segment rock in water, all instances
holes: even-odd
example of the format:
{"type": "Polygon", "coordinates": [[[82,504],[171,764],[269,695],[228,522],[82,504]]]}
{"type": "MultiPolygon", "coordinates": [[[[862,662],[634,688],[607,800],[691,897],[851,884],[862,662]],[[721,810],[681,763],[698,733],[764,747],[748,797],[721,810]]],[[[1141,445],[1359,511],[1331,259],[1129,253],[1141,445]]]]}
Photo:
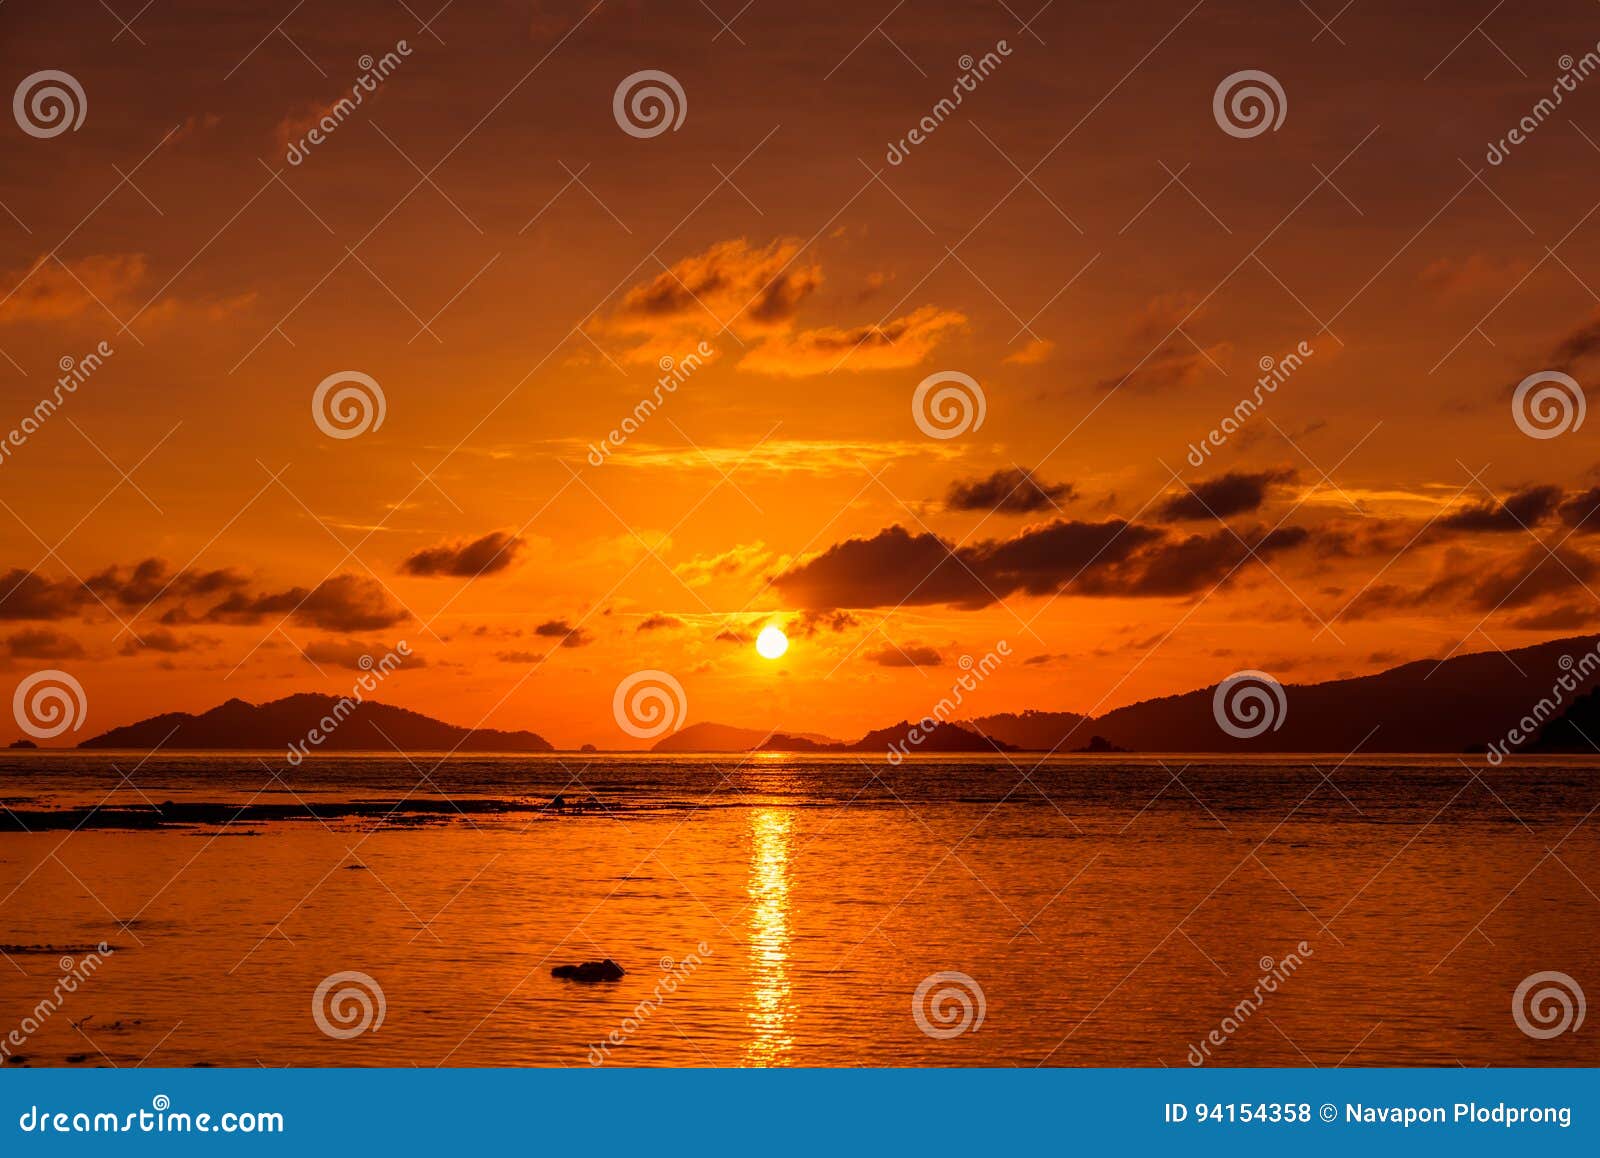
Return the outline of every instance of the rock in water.
{"type": "Polygon", "coordinates": [[[585,983],[590,983],[619,980],[626,972],[610,958],[599,961],[587,961],[577,965],[560,965],[551,969],[552,977],[568,979],[585,983]]]}

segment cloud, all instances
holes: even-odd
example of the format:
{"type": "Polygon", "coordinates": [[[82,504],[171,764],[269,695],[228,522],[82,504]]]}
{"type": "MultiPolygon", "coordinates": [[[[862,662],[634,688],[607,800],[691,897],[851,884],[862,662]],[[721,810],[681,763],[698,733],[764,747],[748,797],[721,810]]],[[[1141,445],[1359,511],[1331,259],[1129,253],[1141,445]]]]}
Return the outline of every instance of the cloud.
{"type": "Polygon", "coordinates": [[[837,634],[859,625],[859,620],[848,611],[812,609],[790,617],[782,627],[788,637],[810,639],[824,631],[837,634]]]}
{"type": "Polygon", "coordinates": [[[117,302],[125,302],[146,276],[148,262],[142,253],[92,255],[64,262],[51,255],[40,257],[25,271],[5,274],[4,281],[17,287],[6,301],[0,304],[0,323],[31,321],[57,321],[70,318],[98,306],[96,298],[115,308],[117,302]]]}
{"type": "Polygon", "coordinates": [[[495,657],[502,662],[518,664],[529,664],[542,662],[545,658],[545,654],[532,652],[524,650],[507,651],[497,652],[495,657]]]}
{"type": "Polygon", "coordinates": [[[1428,265],[1419,276],[1419,281],[1433,289],[1443,298],[1463,297],[1490,290],[1505,290],[1518,281],[1529,268],[1528,262],[1517,259],[1500,261],[1482,254],[1473,254],[1464,259],[1442,258],[1428,265]]]}
{"type": "Polygon", "coordinates": [[[1014,514],[1025,514],[1058,507],[1060,503],[1071,501],[1076,496],[1073,487],[1067,483],[1046,484],[1030,471],[1015,467],[996,471],[984,479],[956,480],[950,487],[945,504],[947,510],[964,511],[991,511],[1014,514]]]}
{"type": "Polygon", "coordinates": [[[626,291],[615,309],[588,322],[587,331],[636,341],[621,357],[629,362],[655,361],[659,352],[673,353],[712,330],[730,329],[746,348],[738,366],[750,372],[791,377],[825,373],[842,363],[851,370],[902,369],[922,363],[946,334],[966,324],[962,314],[925,305],[902,317],[884,323],[797,329],[799,311],[824,281],[820,264],[801,256],[806,244],[797,238],[780,238],[760,247],[740,238],[719,242],[626,291]]]}
{"type": "Polygon", "coordinates": [[[1585,606],[1557,606],[1544,611],[1532,613],[1511,619],[1508,625],[1514,628],[1528,630],[1559,631],[1575,630],[1592,631],[1600,624],[1600,616],[1592,602],[1585,606]]]}
{"type": "Polygon", "coordinates": [[[1136,390],[1155,392],[1195,386],[1231,363],[1233,344],[1225,341],[1202,347],[1190,337],[1187,327],[1203,315],[1199,297],[1191,293],[1161,294],[1149,301],[1134,319],[1125,338],[1124,348],[1130,369],[1102,379],[1095,386],[1103,391],[1126,387],[1136,390]]]}
{"type": "MultiPolygon", "coordinates": [[[[1410,611],[1433,616],[1453,614],[1464,608],[1481,614],[1522,609],[1546,599],[1590,598],[1586,589],[1600,572],[1600,567],[1585,554],[1560,545],[1551,551],[1541,544],[1534,544],[1512,555],[1488,559],[1463,551],[1449,551],[1441,559],[1436,578],[1423,585],[1377,584],[1363,591],[1341,614],[1346,619],[1370,618],[1385,613],[1410,611]]],[[[1539,616],[1531,613],[1512,625],[1534,623],[1539,616]]]]}
{"type": "Polygon", "coordinates": [[[559,639],[559,646],[567,648],[576,648],[584,646],[592,642],[592,636],[580,628],[571,626],[565,618],[542,623],[534,628],[534,634],[541,637],[559,639]]]}
{"type": "Polygon", "coordinates": [[[1600,309],[1588,321],[1568,333],[1555,347],[1550,358],[1554,369],[1567,370],[1600,351],[1600,309]]]}
{"type": "Polygon", "coordinates": [[[1020,365],[1037,365],[1046,361],[1055,348],[1055,343],[1047,339],[1037,338],[1030,341],[1020,350],[1006,356],[1002,361],[1007,364],[1020,365]]]}
{"type": "Polygon", "coordinates": [[[866,655],[868,661],[884,667],[913,667],[918,668],[940,666],[944,659],[934,647],[912,643],[901,647],[892,644],[884,648],[866,655]]]}
{"type": "Polygon", "coordinates": [[[1561,487],[1547,485],[1527,487],[1502,500],[1487,500],[1467,505],[1439,519],[1436,525],[1442,529],[1469,532],[1504,532],[1519,531],[1534,527],[1563,506],[1561,487]]]}
{"type": "Polygon", "coordinates": [[[1570,548],[1558,546],[1551,551],[1541,544],[1533,544],[1515,557],[1501,559],[1476,570],[1468,594],[1468,602],[1479,611],[1524,607],[1545,597],[1587,595],[1585,588],[1600,569],[1590,557],[1570,548]]]}
{"type": "Polygon", "coordinates": [[[1222,342],[1197,349],[1191,346],[1168,343],[1123,374],[1102,379],[1097,385],[1101,390],[1110,390],[1125,386],[1133,390],[1153,393],[1199,386],[1210,373],[1220,377],[1231,360],[1234,348],[1232,342],[1222,342]]]}
{"type": "Polygon", "coordinates": [[[252,303],[256,295],[252,292],[207,302],[170,297],[155,301],[140,301],[138,291],[148,277],[148,264],[145,255],[138,253],[92,254],[68,261],[49,254],[36,260],[27,270],[8,272],[3,279],[16,287],[0,305],[0,324],[64,321],[92,311],[111,311],[136,316],[147,325],[185,317],[217,321],[252,303]]]}
{"type": "Polygon", "coordinates": [[[230,569],[171,573],[165,560],[151,557],[131,566],[113,565],[84,579],[52,579],[31,571],[13,569],[0,576],[0,620],[60,620],[94,613],[102,605],[141,609],[152,602],[209,596],[246,587],[248,580],[241,574],[230,569]]]}
{"type": "Polygon", "coordinates": [[[759,248],[740,238],[717,243],[704,251],[682,259],[654,277],[629,289],[612,312],[591,320],[587,327],[592,333],[634,339],[638,343],[622,355],[626,361],[655,361],[655,352],[664,345],[676,348],[726,324],[745,341],[790,326],[800,305],[815,292],[822,281],[821,266],[798,258],[804,244],[798,238],[781,238],[759,248]]]}
{"type": "Polygon", "coordinates": [[[54,581],[22,569],[13,569],[0,576],[0,620],[58,620],[77,616],[92,599],[92,595],[84,585],[74,581],[54,581]]]}
{"type": "Polygon", "coordinates": [[[164,628],[140,629],[139,637],[126,640],[120,649],[120,655],[131,656],[150,651],[166,654],[173,654],[215,647],[220,641],[213,637],[201,635],[184,637],[164,628]]]}
{"type": "Polygon", "coordinates": [[[656,613],[649,616],[637,625],[636,632],[645,632],[682,627],[685,622],[678,617],[662,613],[656,613]]]}
{"type": "Polygon", "coordinates": [[[962,449],[928,439],[917,441],[898,440],[877,442],[833,440],[770,439],[753,448],[748,446],[703,444],[689,447],[630,442],[627,455],[609,460],[616,468],[663,469],[675,472],[757,470],[783,474],[806,474],[827,475],[842,472],[857,473],[862,469],[914,458],[952,460],[962,457],[962,449]]]}
{"type": "Polygon", "coordinates": [[[796,261],[803,244],[799,238],[780,238],[761,248],[752,247],[744,238],[717,243],[704,252],[682,259],[649,281],[629,289],[611,318],[612,325],[632,332],[657,333],[662,322],[691,320],[701,329],[708,309],[719,318],[731,318],[737,314],[759,325],[782,325],[793,318],[800,304],[822,284],[821,268],[816,263],[796,261]]]}
{"type": "Polygon", "coordinates": [[[763,542],[758,540],[752,543],[736,545],[724,552],[711,555],[699,555],[673,568],[676,575],[691,587],[703,586],[717,579],[737,577],[758,571],[771,560],[771,553],[763,542]]]}
{"type": "Polygon", "coordinates": [[[948,333],[966,325],[967,318],[958,312],[925,305],[907,315],[879,325],[871,324],[847,328],[823,327],[792,334],[776,334],[745,354],[738,364],[741,369],[777,376],[798,377],[825,373],[836,368],[858,371],[908,368],[921,364],[948,333]]]}
{"type": "Polygon", "coordinates": [[[1273,485],[1293,480],[1294,471],[1278,470],[1254,473],[1230,472],[1209,480],[1197,481],[1165,501],[1158,509],[1158,516],[1167,520],[1218,520],[1259,509],[1273,485]]]}
{"type": "Polygon", "coordinates": [[[403,623],[411,616],[392,599],[378,581],[369,577],[346,574],[328,579],[313,589],[294,614],[294,619],[298,622],[332,631],[354,631],[375,630],[403,623]]]}
{"type": "Polygon", "coordinates": [[[1559,506],[1559,517],[1568,526],[1585,533],[1600,530],[1600,487],[1594,487],[1565,498],[1559,506]]]}
{"type": "Polygon", "coordinates": [[[1208,535],[1174,536],[1159,528],[1113,519],[1098,523],[1058,520],[1026,528],[1011,538],[956,547],[931,533],[912,534],[897,524],[865,539],[855,538],[838,543],[776,577],[774,584],[787,601],[805,608],[848,608],[945,604],[972,609],[983,607],[1011,594],[1046,595],[1058,592],[1086,596],[1182,596],[1226,581],[1255,554],[1262,556],[1298,547],[1310,538],[1302,528],[1219,530],[1208,535]]]}
{"type": "Polygon", "coordinates": [[[7,655],[16,658],[26,659],[59,660],[81,658],[86,654],[83,646],[76,639],[49,629],[23,629],[3,640],[7,655]]]}
{"type": "Polygon", "coordinates": [[[258,594],[237,592],[195,616],[183,608],[175,608],[161,616],[161,623],[170,626],[194,623],[254,625],[270,616],[289,617],[293,622],[334,632],[353,632],[378,630],[408,621],[411,617],[374,578],[345,573],[326,580],[314,588],[292,587],[282,592],[258,594]]]}
{"type": "MultiPolygon", "coordinates": [[[[336,666],[353,670],[370,670],[373,665],[392,650],[392,645],[381,642],[364,642],[347,638],[335,640],[319,640],[311,642],[302,649],[303,656],[317,665],[336,666]]],[[[406,658],[406,665],[411,667],[424,666],[421,657],[413,655],[406,658]]]]}
{"type": "Polygon", "coordinates": [[[420,550],[406,557],[400,565],[402,571],[411,575],[425,577],[443,576],[469,578],[500,571],[509,567],[518,551],[524,546],[523,538],[503,531],[494,531],[472,541],[455,540],[420,550]]]}

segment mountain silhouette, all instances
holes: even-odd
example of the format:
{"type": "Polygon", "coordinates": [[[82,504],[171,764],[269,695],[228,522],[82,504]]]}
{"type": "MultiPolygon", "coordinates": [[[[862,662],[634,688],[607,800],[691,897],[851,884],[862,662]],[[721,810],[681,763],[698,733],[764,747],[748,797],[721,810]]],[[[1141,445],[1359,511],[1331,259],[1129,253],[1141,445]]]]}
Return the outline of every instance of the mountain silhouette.
{"type": "Polygon", "coordinates": [[[1088,729],[1089,717],[1073,712],[1051,712],[1030,709],[1021,713],[1004,713],[978,717],[964,722],[983,734],[1019,749],[1030,750],[1049,750],[1061,745],[1064,749],[1070,746],[1085,747],[1091,739],[1088,729]]]}
{"type": "Polygon", "coordinates": [[[350,709],[337,710],[342,698],[323,694],[303,693],[258,705],[234,698],[200,715],[180,712],[163,714],[92,737],[77,745],[83,749],[182,750],[275,750],[303,744],[310,751],[490,751],[553,752],[553,745],[534,732],[460,728],[409,710],[372,701],[362,701],[350,709]],[[326,736],[320,744],[306,744],[313,728],[326,736]],[[329,718],[337,721],[331,730],[323,722],[329,718]]]}
{"type": "MultiPolygon", "coordinates": [[[[1477,752],[1500,740],[1542,699],[1581,654],[1595,652],[1598,636],[1585,636],[1551,641],[1518,649],[1455,656],[1442,661],[1419,660],[1376,674],[1319,683],[1283,686],[1285,707],[1278,727],[1251,738],[1236,738],[1219,727],[1212,702],[1217,685],[1119,708],[1080,727],[1066,747],[1088,739],[1090,731],[1133,751],[1313,752],[1477,752]]],[[[1582,681],[1581,691],[1593,685],[1599,673],[1582,681]]]]}
{"type": "Polygon", "coordinates": [[[920,753],[1000,752],[1016,750],[1014,746],[991,738],[961,724],[934,722],[930,728],[926,722],[903,721],[898,724],[870,732],[854,743],[817,743],[805,738],[776,733],[759,749],[765,751],[876,752],[895,751],[901,756],[920,753]]]}
{"type": "MultiPolygon", "coordinates": [[[[1534,742],[1526,745],[1520,750],[1545,753],[1572,753],[1595,754],[1600,751],[1600,688],[1592,688],[1575,700],[1558,716],[1545,725],[1534,742]]],[[[1509,744],[1514,754],[1517,749],[1509,744]]]]}
{"type": "MultiPolygon", "coordinates": [[[[662,753],[713,752],[746,751],[762,746],[770,736],[778,734],[758,729],[738,727],[711,722],[702,722],[689,725],[665,737],[652,746],[651,751],[662,753]]],[[[793,733],[792,738],[811,747],[838,744],[832,738],[813,733],[793,733]]]]}
{"type": "MultiPolygon", "coordinates": [[[[1310,684],[1283,684],[1283,711],[1273,710],[1275,723],[1253,736],[1235,736],[1219,726],[1213,684],[1189,692],[1142,701],[1093,718],[1076,712],[1029,711],[988,715],[941,724],[925,742],[908,745],[908,752],[1011,750],[1045,751],[1220,752],[1481,752],[1506,738],[1562,678],[1577,680],[1580,694],[1600,682],[1600,673],[1579,677],[1593,665],[1575,663],[1583,655],[1596,653],[1600,637],[1590,635],[1553,640],[1519,649],[1458,655],[1441,661],[1417,660],[1379,673],[1310,684]]],[[[1600,693],[1576,699],[1569,692],[1567,716],[1551,719],[1536,745],[1524,742],[1520,750],[1595,752],[1584,733],[1600,744],[1600,693]]],[[[760,747],[768,751],[881,751],[904,740],[911,722],[872,731],[854,743],[819,744],[785,732],[772,735],[760,747]]]]}

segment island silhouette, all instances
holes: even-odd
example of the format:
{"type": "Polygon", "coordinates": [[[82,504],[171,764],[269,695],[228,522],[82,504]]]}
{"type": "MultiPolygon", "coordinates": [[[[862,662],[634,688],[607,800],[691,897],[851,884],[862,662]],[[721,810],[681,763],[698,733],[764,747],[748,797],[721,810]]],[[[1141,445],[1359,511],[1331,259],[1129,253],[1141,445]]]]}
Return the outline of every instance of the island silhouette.
{"type": "MultiPolygon", "coordinates": [[[[928,716],[871,729],[854,741],[841,741],[816,732],[695,722],[661,739],[649,750],[659,754],[711,752],[883,753],[891,758],[934,753],[1077,752],[1487,752],[1600,752],[1600,636],[1577,636],[1516,649],[1413,661],[1378,673],[1315,683],[1283,685],[1285,707],[1272,729],[1237,737],[1218,724],[1214,685],[1139,702],[1093,717],[1078,712],[1031,710],[959,717],[931,704],[928,716]]],[[[166,750],[407,751],[544,753],[557,750],[536,732],[461,727],[397,706],[314,693],[302,693],[258,705],[234,698],[204,713],[169,712],[104,732],[78,744],[83,749],[166,750]]],[[[607,749],[605,742],[584,745],[585,752],[607,749]]]]}

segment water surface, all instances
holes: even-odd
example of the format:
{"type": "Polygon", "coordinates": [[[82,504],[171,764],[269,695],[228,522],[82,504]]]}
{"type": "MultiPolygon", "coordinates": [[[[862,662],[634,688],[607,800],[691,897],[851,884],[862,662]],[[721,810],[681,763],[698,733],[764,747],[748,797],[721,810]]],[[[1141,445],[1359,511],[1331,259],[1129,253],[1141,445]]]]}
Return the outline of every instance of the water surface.
{"type": "Polygon", "coordinates": [[[1469,757],[1196,757],[914,758],[896,768],[872,757],[324,756],[287,769],[279,752],[152,756],[31,753],[0,759],[0,792],[13,830],[0,836],[0,1037],[23,1022],[98,942],[113,951],[10,1051],[32,1065],[974,1065],[1365,1065],[1600,1065],[1596,1025],[1539,1040],[1513,1019],[1512,994],[1526,976],[1557,969],[1600,994],[1600,764],[1570,757],[1490,769],[1469,757]],[[323,979],[352,970],[372,977],[384,995],[382,1027],[342,1040],[320,1029],[312,999],[323,979]],[[551,966],[606,957],[629,970],[620,982],[587,986],[550,977],[551,966]],[[186,806],[187,824],[154,824],[167,801],[186,806]],[[913,998],[926,978],[950,971],[972,979],[932,982],[919,1012],[913,998]],[[967,1032],[938,1037],[941,1013],[967,1032]]]}

